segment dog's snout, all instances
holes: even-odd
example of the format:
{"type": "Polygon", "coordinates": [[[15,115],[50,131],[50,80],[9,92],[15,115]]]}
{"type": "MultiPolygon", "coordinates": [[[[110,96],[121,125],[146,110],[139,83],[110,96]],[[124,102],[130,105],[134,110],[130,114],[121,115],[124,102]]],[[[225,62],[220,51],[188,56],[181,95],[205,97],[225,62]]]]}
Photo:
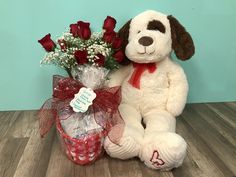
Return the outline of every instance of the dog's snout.
{"type": "Polygon", "coordinates": [[[138,40],[139,44],[143,45],[144,46],[148,46],[152,44],[153,43],[153,39],[151,37],[147,36],[144,36],[142,37],[138,40]]]}

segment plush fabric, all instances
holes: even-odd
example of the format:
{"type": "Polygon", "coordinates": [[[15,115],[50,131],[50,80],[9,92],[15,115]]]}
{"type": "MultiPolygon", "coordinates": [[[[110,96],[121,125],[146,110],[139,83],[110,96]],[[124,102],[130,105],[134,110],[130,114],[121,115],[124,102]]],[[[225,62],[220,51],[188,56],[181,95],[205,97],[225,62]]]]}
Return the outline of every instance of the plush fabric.
{"type": "MultiPolygon", "coordinates": [[[[107,153],[112,157],[123,159],[127,159],[137,156],[149,167],[154,169],[169,170],[180,166],[184,159],[186,152],[187,145],[184,139],[179,135],[175,133],[176,120],[176,116],[180,115],[184,108],[186,102],[188,90],[188,83],[183,69],[170,58],[170,54],[173,48],[173,40],[178,39],[178,48],[173,49],[176,53],[179,48],[182,50],[180,57],[185,60],[193,55],[194,51],[194,46],[191,37],[181,25],[180,30],[184,37],[184,41],[188,42],[187,47],[183,45],[187,44],[181,40],[181,36],[175,36],[173,39],[173,35],[179,35],[179,32],[173,32],[170,18],[166,15],[155,11],[148,10],[136,16],[124,25],[118,34],[125,42],[124,49],[127,57],[132,63],[114,72],[110,75],[109,86],[114,86],[121,85],[122,89],[122,100],[119,109],[121,115],[125,123],[124,131],[120,139],[117,143],[111,142],[108,137],[105,141],[105,148],[107,153]],[[131,84],[130,80],[135,71],[136,62],[141,64],[148,63],[156,66],[151,73],[149,69],[141,70],[139,87],[135,87],[131,84]],[[144,36],[147,41],[140,41],[144,36]],[[187,49],[193,49],[189,53],[187,49]],[[142,120],[145,125],[145,129],[142,124],[142,120]]],[[[179,25],[175,23],[175,28],[179,25]]]]}

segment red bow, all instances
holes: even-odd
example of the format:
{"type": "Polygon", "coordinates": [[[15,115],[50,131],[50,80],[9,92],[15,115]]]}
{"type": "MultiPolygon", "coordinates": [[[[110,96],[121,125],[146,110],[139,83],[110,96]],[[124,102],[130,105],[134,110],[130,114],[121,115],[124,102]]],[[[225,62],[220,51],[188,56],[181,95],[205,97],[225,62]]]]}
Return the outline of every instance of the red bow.
{"type": "MultiPolygon", "coordinates": [[[[74,113],[72,109],[69,104],[72,99],[73,99],[75,94],[79,92],[80,88],[85,87],[81,83],[77,81],[70,78],[65,78],[61,76],[54,76],[53,81],[53,98],[46,101],[42,107],[39,112],[40,133],[42,137],[48,132],[54,123],[56,118],[60,115],[60,110],[67,110],[68,117],[74,113]]],[[[121,100],[120,87],[113,87],[109,88],[105,88],[94,90],[96,97],[91,106],[92,110],[93,110],[94,114],[99,111],[102,111],[107,114],[110,119],[105,122],[105,120],[96,120],[98,123],[102,123],[102,127],[108,130],[110,129],[110,126],[112,126],[120,121],[122,122],[119,114],[118,107],[121,100]]],[[[97,117],[95,114],[95,120],[97,117]]]]}
{"type": "Polygon", "coordinates": [[[128,82],[134,87],[138,89],[140,89],[140,84],[141,76],[145,70],[148,70],[149,73],[152,73],[157,69],[156,64],[157,63],[133,63],[134,71],[132,74],[132,75],[128,82]]]}

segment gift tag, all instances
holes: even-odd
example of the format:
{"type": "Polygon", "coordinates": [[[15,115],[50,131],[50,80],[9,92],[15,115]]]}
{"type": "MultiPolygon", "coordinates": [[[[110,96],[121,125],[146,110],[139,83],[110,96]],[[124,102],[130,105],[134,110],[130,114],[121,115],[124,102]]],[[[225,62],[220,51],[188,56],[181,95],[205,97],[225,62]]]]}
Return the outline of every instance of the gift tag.
{"type": "Polygon", "coordinates": [[[73,98],[75,99],[71,100],[70,105],[73,109],[74,112],[81,112],[83,113],[87,111],[89,106],[92,105],[93,100],[96,98],[96,93],[90,88],[88,88],[82,87],[78,93],[74,95],[76,96],[73,98]]]}

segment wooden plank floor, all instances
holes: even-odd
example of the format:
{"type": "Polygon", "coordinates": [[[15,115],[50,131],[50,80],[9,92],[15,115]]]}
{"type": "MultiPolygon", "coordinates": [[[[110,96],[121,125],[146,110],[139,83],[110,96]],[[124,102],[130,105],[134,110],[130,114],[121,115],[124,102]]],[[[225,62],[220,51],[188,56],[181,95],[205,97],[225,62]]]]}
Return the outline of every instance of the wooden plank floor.
{"type": "Polygon", "coordinates": [[[61,151],[54,128],[46,138],[41,139],[38,132],[38,125],[36,115],[37,111],[12,111],[0,112],[0,177],[95,177],[153,177],[151,176],[160,177],[231,177],[236,176],[236,102],[229,103],[192,104],[187,105],[184,112],[177,121],[177,132],[184,137],[188,144],[187,156],[181,168],[175,169],[170,172],[161,172],[149,169],[137,158],[124,161],[110,158],[106,155],[95,163],[88,166],[78,166],[69,161],[61,151]]]}

